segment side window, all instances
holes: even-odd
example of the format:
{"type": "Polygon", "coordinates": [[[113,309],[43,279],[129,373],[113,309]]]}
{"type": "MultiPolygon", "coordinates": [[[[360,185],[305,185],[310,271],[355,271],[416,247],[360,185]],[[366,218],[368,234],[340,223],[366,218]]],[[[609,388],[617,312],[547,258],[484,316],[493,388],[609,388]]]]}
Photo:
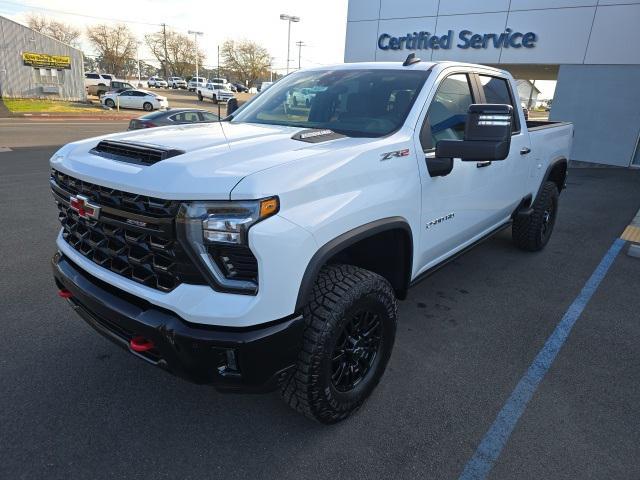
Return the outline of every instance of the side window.
{"type": "Polygon", "coordinates": [[[218,116],[208,112],[201,112],[201,114],[202,120],[206,122],[216,121],[220,120],[218,116]]]}
{"type": "Polygon", "coordinates": [[[514,103],[510,88],[507,80],[503,78],[495,77],[484,75],[478,75],[485,95],[486,103],[491,104],[507,104],[512,106],[514,110],[514,116],[512,128],[514,133],[519,132],[519,118],[518,105],[514,103]]]}
{"type": "Polygon", "coordinates": [[[98,79],[101,77],[97,74],[93,74],[89,73],[85,75],[86,78],[93,79],[98,79]]]}
{"type": "Polygon", "coordinates": [[[446,139],[462,140],[464,136],[465,125],[468,109],[474,101],[467,74],[455,74],[445,78],[441,83],[429,108],[426,119],[431,131],[431,145],[423,145],[424,149],[434,148],[438,141],[446,139]]]}
{"type": "Polygon", "coordinates": [[[200,121],[199,116],[197,112],[184,112],[179,114],[178,114],[171,117],[172,120],[178,122],[198,122],[200,121]]]}

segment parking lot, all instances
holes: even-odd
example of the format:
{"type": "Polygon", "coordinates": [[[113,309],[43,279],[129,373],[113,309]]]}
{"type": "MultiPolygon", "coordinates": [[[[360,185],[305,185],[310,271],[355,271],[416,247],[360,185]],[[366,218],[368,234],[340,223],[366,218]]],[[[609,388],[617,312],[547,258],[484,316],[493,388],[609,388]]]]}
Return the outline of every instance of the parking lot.
{"type": "MultiPolygon", "coordinates": [[[[518,383],[614,241],[640,208],[640,171],[609,169],[571,169],[567,190],[561,195],[560,212],[554,235],[544,252],[523,253],[512,246],[509,229],[454,261],[411,290],[408,300],[400,303],[400,321],[393,355],[380,385],[362,409],[348,421],[328,428],[311,422],[286,407],[276,395],[223,395],[208,387],[189,384],[148,365],[97,335],[56,294],[49,262],[54,251],[58,217],[48,186],[48,159],[63,140],[48,130],[53,124],[30,123],[0,137],[0,146],[18,147],[0,154],[0,214],[4,227],[0,242],[0,288],[4,339],[0,361],[0,426],[0,479],[205,478],[458,478],[518,383]],[[36,147],[22,148],[29,138],[40,139],[36,147]]],[[[640,260],[626,256],[625,246],[598,287],[514,429],[488,478],[496,479],[615,479],[640,478],[638,457],[640,405],[640,260]]],[[[76,126],[73,136],[98,135],[100,125],[76,126]]],[[[171,92],[190,104],[193,93],[171,92]]],[[[120,123],[103,124],[104,131],[117,131],[120,123]]]]}

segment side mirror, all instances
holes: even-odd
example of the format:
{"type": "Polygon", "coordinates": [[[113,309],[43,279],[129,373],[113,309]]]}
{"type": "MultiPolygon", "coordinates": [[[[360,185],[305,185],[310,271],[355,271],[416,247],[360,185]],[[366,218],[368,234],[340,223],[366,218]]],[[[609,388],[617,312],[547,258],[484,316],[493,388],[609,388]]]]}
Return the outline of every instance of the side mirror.
{"type": "Polygon", "coordinates": [[[465,128],[464,140],[440,140],[436,146],[436,158],[460,158],[464,161],[490,161],[503,160],[509,156],[513,118],[513,109],[511,105],[493,104],[474,104],[469,107],[465,128]]]}
{"type": "Polygon", "coordinates": [[[228,100],[227,105],[227,115],[231,115],[232,114],[239,108],[237,99],[236,98],[232,98],[228,100]]]}

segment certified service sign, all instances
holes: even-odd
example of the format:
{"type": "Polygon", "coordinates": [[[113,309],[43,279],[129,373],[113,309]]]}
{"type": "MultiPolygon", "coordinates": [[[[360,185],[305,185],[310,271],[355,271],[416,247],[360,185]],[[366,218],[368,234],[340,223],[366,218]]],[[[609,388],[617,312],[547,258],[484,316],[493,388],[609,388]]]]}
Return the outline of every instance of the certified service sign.
{"type": "Polygon", "coordinates": [[[71,60],[69,56],[64,56],[44,54],[28,52],[23,52],[22,55],[24,65],[36,68],[65,69],[71,69],[71,60]]]}

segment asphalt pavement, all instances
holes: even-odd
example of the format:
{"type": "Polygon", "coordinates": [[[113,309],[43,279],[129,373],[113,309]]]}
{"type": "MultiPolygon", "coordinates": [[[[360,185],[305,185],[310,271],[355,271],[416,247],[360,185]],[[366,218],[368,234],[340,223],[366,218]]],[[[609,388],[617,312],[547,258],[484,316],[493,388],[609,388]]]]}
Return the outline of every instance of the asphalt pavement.
{"type": "MultiPolygon", "coordinates": [[[[48,158],[59,145],[51,142],[50,147],[20,148],[0,154],[0,218],[3,226],[0,238],[0,291],[3,338],[0,349],[0,479],[51,479],[356,478],[458,478],[505,402],[603,256],[640,207],[640,171],[612,169],[571,169],[568,188],[562,195],[555,233],[545,250],[531,255],[512,247],[509,229],[459,258],[411,290],[409,298],[400,304],[399,330],[390,363],[378,388],[360,411],[346,422],[330,427],[316,425],[285,406],[276,395],[223,395],[208,387],[189,384],[143,362],[107,341],[86,325],[56,293],[49,267],[58,228],[56,211],[48,186],[48,158]]],[[[639,479],[640,411],[640,261],[621,253],[602,282],[516,426],[488,478],[495,479],[639,479]]],[[[36,139],[56,137],[46,128],[24,127],[36,139]]],[[[75,128],[77,136],[91,128],[75,128]]],[[[6,134],[0,126],[0,147],[6,134]]]]}

